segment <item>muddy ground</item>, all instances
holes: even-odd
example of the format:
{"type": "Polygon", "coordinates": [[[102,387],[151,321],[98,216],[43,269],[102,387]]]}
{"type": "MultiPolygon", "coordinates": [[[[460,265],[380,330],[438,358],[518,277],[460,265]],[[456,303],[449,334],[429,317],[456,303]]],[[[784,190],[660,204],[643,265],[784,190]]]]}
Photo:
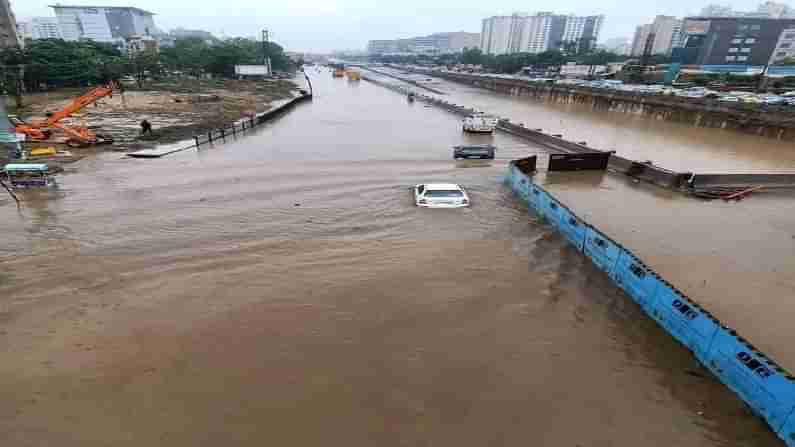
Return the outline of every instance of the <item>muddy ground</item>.
{"type": "MultiPolygon", "coordinates": [[[[132,151],[189,139],[195,135],[231,122],[247,114],[265,111],[272,107],[274,102],[292,97],[297,86],[289,81],[183,80],[150,81],[140,89],[127,86],[122,94],[116,94],[84,109],[79,116],[65,120],[65,123],[84,123],[100,134],[112,136],[115,141],[112,145],[93,148],[71,150],[78,153],[99,150],[132,151]],[[146,118],[153,126],[153,134],[142,136],[140,132],[140,122],[146,118]]],[[[66,89],[53,92],[31,94],[25,98],[25,108],[15,111],[27,120],[44,118],[47,112],[59,111],[71,101],[89,89],[66,89]]],[[[27,148],[53,146],[53,143],[28,143],[27,148]]],[[[63,137],[57,131],[54,138],[63,137]]]]}

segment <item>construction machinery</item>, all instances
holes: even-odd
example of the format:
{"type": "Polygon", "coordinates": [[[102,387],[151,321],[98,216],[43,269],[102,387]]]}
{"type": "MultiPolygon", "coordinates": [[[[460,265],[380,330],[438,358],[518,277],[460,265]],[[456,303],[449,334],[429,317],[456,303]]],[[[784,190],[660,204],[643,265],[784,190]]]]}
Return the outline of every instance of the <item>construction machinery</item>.
{"type": "Polygon", "coordinates": [[[361,79],[361,75],[358,71],[350,69],[346,69],[345,74],[347,77],[349,81],[358,81],[361,79]]]}
{"type": "Polygon", "coordinates": [[[335,78],[341,78],[345,76],[345,65],[342,63],[330,63],[329,66],[331,68],[332,72],[332,76],[335,78]]]}
{"type": "Polygon", "coordinates": [[[8,117],[15,128],[16,133],[24,134],[29,141],[46,141],[51,138],[53,129],[61,129],[67,136],[66,144],[73,147],[79,147],[96,144],[113,143],[112,138],[97,134],[85,126],[65,125],[60,121],[77,113],[88,105],[92,104],[105,97],[112,97],[114,90],[118,90],[118,85],[112,82],[106,85],[94,88],[85,94],[77,98],[60,111],[48,115],[46,120],[27,123],[14,116],[8,117]]]}

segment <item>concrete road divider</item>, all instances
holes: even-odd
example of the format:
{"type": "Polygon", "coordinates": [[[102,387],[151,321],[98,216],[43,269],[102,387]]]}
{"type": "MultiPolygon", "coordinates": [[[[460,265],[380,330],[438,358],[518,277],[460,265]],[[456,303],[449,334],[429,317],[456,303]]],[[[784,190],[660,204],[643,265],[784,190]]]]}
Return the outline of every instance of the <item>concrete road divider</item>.
{"type": "Polygon", "coordinates": [[[650,315],[675,338],[690,349],[702,363],[706,362],[713,341],[721,323],[709,313],[666,282],[664,282],[657,287],[655,299],[651,308],[650,315]]]}
{"type": "Polygon", "coordinates": [[[585,237],[583,251],[599,269],[612,276],[619,256],[622,250],[619,245],[593,227],[588,226],[585,237]]]}

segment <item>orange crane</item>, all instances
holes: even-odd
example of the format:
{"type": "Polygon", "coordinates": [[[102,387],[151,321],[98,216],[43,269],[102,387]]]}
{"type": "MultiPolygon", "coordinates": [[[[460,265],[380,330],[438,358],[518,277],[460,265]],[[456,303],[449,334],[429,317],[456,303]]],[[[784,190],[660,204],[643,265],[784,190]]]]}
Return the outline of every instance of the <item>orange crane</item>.
{"type": "Polygon", "coordinates": [[[96,134],[85,126],[68,126],[59,122],[88,106],[105,97],[112,97],[113,91],[118,88],[116,84],[112,82],[106,85],[98,87],[79,97],[63,109],[48,116],[47,120],[38,122],[26,123],[16,118],[12,119],[16,132],[26,135],[32,141],[47,141],[51,136],[52,128],[57,128],[62,130],[68,135],[67,144],[71,146],[83,146],[91,144],[110,143],[113,139],[96,134]]]}

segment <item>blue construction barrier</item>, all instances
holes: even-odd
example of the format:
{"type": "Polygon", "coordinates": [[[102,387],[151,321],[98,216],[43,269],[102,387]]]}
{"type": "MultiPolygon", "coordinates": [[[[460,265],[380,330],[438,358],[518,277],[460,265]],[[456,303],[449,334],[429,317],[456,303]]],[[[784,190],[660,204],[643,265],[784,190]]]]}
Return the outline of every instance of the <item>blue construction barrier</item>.
{"type": "Polygon", "coordinates": [[[667,282],[663,281],[656,289],[656,297],[651,306],[650,315],[675,338],[689,348],[702,363],[706,363],[711,346],[715,336],[720,327],[720,322],[705,310],[689,299],[667,282]]]}
{"type": "Polygon", "coordinates": [[[730,329],[721,327],[715,336],[705,364],[720,380],[734,391],[779,434],[795,408],[795,379],[730,329]]]}
{"type": "Polygon", "coordinates": [[[517,172],[514,176],[514,190],[517,191],[521,198],[526,201],[528,197],[531,183],[530,179],[519,171],[517,167],[512,168],[517,172]]]}
{"type": "Polygon", "coordinates": [[[795,410],[789,417],[782,428],[778,433],[779,437],[784,440],[788,447],[795,447],[795,410]]]}
{"type": "Polygon", "coordinates": [[[561,206],[559,225],[559,229],[568,240],[573,245],[580,251],[583,251],[583,246],[588,226],[569,209],[561,206]]]}
{"type": "Polygon", "coordinates": [[[527,203],[531,210],[538,212],[540,209],[541,191],[538,187],[531,183],[530,188],[530,192],[527,199],[527,203]]]}
{"type": "Polygon", "coordinates": [[[619,256],[622,250],[619,245],[593,227],[589,225],[585,236],[583,252],[600,269],[609,275],[612,275],[619,256]]]}
{"type": "Polygon", "coordinates": [[[626,291],[628,295],[648,313],[653,307],[656,294],[658,288],[662,283],[659,277],[649,268],[625,249],[621,249],[612,277],[619,287],[626,291]]]}
{"type": "Polygon", "coordinates": [[[696,357],[724,383],[736,393],[791,447],[795,447],[795,379],[730,329],[723,326],[708,312],[664,280],[630,252],[581,219],[520,171],[510,169],[511,187],[528,202],[529,207],[542,215],[602,270],[668,332],[692,351],[696,357]]]}
{"type": "Polygon", "coordinates": [[[549,223],[556,228],[560,228],[561,216],[564,209],[562,205],[545,191],[541,190],[539,205],[544,216],[549,223]]]}

